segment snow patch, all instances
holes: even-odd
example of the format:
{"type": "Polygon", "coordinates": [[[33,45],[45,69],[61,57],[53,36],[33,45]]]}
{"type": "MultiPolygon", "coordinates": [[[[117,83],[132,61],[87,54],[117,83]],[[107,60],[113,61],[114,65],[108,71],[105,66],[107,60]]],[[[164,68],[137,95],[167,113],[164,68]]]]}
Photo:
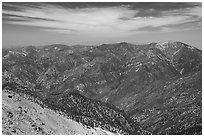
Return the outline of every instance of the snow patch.
{"type": "Polygon", "coordinates": [[[180,74],[183,74],[184,68],[182,68],[180,72],[180,74]]]}
{"type": "Polygon", "coordinates": [[[137,63],[135,67],[138,67],[144,65],[142,63],[138,62],[137,63]]]}
{"type": "Polygon", "coordinates": [[[135,72],[139,71],[140,68],[137,68],[135,71],[137,71],[135,72]]]}
{"type": "Polygon", "coordinates": [[[165,50],[166,46],[167,48],[168,42],[161,42],[163,43],[159,43],[157,44],[157,48],[159,48],[161,50],[165,50]]]}
{"type": "MultiPolygon", "coordinates": [[[[186,47],[192,50],[196,49],[197,48],[187,45],[186,47]]],[[[182,45],[184,46],[183,43],[182,45]]]]}
{"type": "Polygon", "coordinates": [[[174,53],[173,55],[176,55],[180,50],[180,49],[175,52],[174,53]]]}

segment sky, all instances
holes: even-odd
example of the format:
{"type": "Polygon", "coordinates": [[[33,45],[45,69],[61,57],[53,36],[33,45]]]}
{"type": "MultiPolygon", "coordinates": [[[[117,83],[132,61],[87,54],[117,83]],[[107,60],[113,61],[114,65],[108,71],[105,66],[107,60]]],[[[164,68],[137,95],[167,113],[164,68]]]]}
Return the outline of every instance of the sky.
{"type": "Polygon", "coordinates": [[[135,44],[139,44],[155,42],[170,41],[180,41],[196,47],[202,50],[202,3],[187,3],[159,2],[149,3],[135,2],[131,3],[119,2],[97,2],[93,3],[87,2],[64,2],[36,3],[38,2],[20,3],[2,2],[2,42],[3,48],[34,45],[34,46],[54,44],[79,45],[98,45],[106,43],[127,42],[135,44]]]}

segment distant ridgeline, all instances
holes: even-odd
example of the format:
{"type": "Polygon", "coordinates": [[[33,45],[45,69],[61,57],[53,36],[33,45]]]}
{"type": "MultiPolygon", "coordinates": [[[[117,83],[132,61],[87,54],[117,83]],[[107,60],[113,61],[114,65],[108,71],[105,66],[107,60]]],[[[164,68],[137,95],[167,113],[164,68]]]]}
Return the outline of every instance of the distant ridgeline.
{"type": "Polygon", "coordinates": [[[143,45],[135,45],[123,42],[124,43],[105,44],[98,46],[77,46],[55,45],[40,47],[31,46],[15,49],[2,49],[2,81],[3,89],[13,90],[15,92],[29,95],[39,101],[42,106],[50,108],[59,112],[85,125],[92,127],[100,127],[116,133],[125,134],[202,134],[202,51],[181,42],[174,42],[154,43],[143,45]]]}

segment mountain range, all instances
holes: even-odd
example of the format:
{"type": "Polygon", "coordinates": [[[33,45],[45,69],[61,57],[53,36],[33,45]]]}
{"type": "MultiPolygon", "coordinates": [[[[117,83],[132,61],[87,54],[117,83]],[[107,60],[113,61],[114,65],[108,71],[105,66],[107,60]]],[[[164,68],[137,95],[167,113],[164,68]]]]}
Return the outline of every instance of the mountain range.
{"type": "Polygon", "coordinates": [[[13,92],[16,94],[24,94],[34,99],[37,104],[44,108],[50,109],[77,122],[95,129],[97,127],[113,133],[124,134],[198,134],[202,134],[202,51],[196,48],[181,42],[163,42],[138,45],[122,42],[123,43],[104,44],[97,46],[70,46],[58,44],[38,47],[33,46],[11,49],[2,49],[2,81],[3,93],[7,91],[13,92]]]}

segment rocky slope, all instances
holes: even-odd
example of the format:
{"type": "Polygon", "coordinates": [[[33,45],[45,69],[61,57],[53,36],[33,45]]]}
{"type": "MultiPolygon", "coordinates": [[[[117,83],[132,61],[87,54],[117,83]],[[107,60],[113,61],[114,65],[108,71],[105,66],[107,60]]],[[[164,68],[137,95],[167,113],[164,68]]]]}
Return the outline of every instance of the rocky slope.
{"type": "Polygon", "coordinates": [[[2,133],[8,135],[37,135],[35,134],[42,135],[48,135],[52,134],[57,135],[75,135],[77,134],[86,135],[94,134],[99,135],[110,135],[115,134],[108,131],[106,131],[100,128],[92,128],[81,124],[52,110],[47,108],[43,108],[39,105],[33,101],[33,99],[29,97],[24,94],[20,94],[16,93],[11,90],[4,90],[2,96],[2,133]]]}
{"type": "MultiPolygon", "coordinates": [[[[29,90],[29,94],[37,98],[54,109],[60,109],[58,106],[62,105],[64,108],[60,111],[67,110],[72,114],[79,114],[84,116],[93,117],[87,113],[82,109],[87,106],[83,101],[95,104],[93,114],[100,112],[99,115],[94,115],[100,122],[102,118],[109,123],[109,127],[114,127],[112,131],[117,132],[133,134],[144,134],[146,129],[154,134],[201,134],[202,118],[201,112],[202,100],[201,96],[202,92],[202,51],[181,42],[175,42],[153,43],[145,45],[135,45],[123,42],[112,44],[105,44],[98,46],[78,46],[73,47],[64,45],[51,45],[38,48],[33,46],[23,48],[3,50],[3,87],[7,87],[14,88],[16,84],[29,90]],[[114,110],[113,117],[117,122],[104,118],[107,114],[101,112],[101,108],[96,106],[105,106],[107,105],[109,109],[114,110]],[[114,115],[122,114],[126,120],[121,120],[114,115]],[[131,124],[135,124],[133,129],[128,130],[131,124]],[[124,121],[127,121],[127,126],[122,126],[124,121]],[[76,109],[76,103],[81,107],[76,109]],[[116,125],[122,125],[119,127],[116,125]]],[[[104,125],[103,121],[101,125],[96,122],[98,126],[104,125]]],[[[106,125],[101,127],[107,128],[106,125]]]]}

